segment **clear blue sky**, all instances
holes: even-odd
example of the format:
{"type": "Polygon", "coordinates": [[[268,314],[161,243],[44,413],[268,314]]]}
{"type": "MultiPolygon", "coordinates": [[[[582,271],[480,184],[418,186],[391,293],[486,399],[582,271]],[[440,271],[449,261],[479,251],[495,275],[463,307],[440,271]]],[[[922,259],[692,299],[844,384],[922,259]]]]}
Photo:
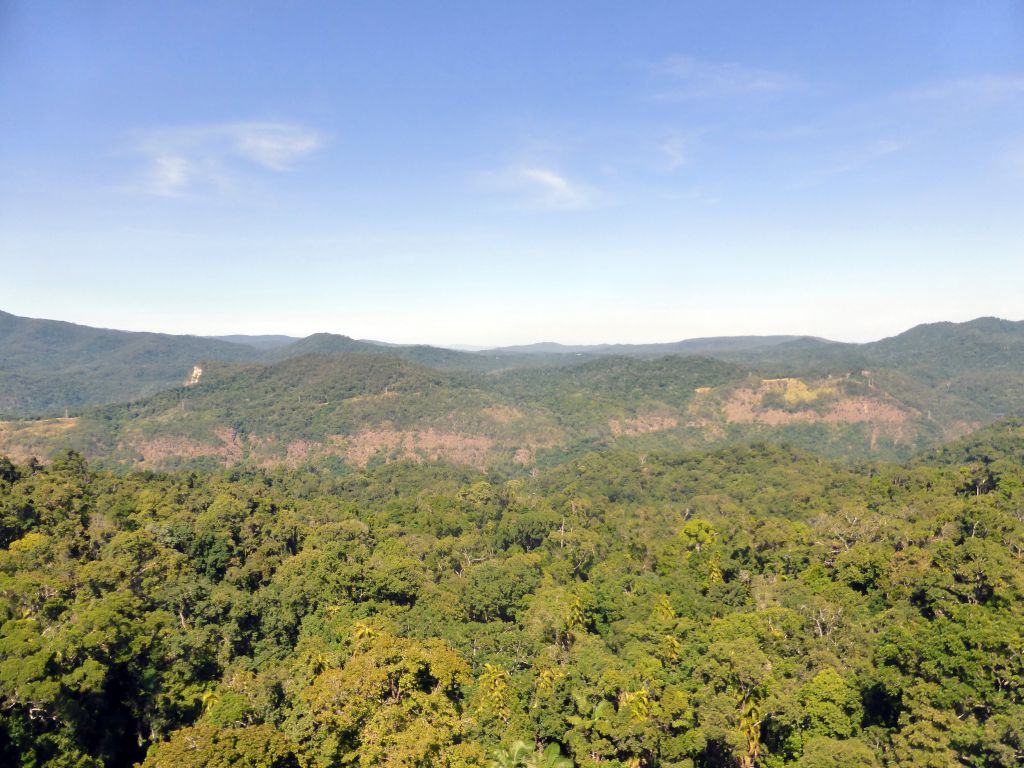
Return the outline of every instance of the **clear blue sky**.
{"type": "Polygon", "coordinates": [[[798,332],[849,340],[876,339],[920,322],[990,315],[1024,319],[1024,4],[1017,2],[451,2],[0,2],[0,310],[104,326],[205,334],[334,332],[386,340],[477,344],[668,340],[702,335],[798,332]]]}

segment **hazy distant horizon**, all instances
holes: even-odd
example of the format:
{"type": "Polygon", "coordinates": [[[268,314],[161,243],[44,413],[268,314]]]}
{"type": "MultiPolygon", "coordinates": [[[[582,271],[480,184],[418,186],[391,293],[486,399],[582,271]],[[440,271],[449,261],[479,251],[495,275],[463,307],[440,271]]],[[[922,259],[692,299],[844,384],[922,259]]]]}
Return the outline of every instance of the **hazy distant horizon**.
{"type": "Polygon", "coordinates": [[[347,336],[356,340],[386,344],[425,345],[461,351],[485,351],[490,349],[551,343],[569,347],[578,346],[660,344],[711,338],[755,336],[785,336],[810,337],[845,343],[865,343],[897,335],[918,325],[941,322],[961,323],[985,317],[991,317],[1016,322],[1024,321],[1023,317],[1010,317],[988,313],[962,318],[942,317],[915,322],[876,336],[859,338],[841,338],[810,330],[804,331],[705,333],[696,333],[655,338],[576,340],[565,340],[554,338],[535,338],[484,345],[423,338],[415,336],[400,338],[383,337],[379,334],[357,334],[344,329],[319,328],[306,332],[286,332],[275,330],[252,332],[235,330],[226,332],[183,331],[160,328],[123,325],[99,325],[68,317],[47,317],[37,314],[16,312],[6,307],[0,307],[0,311],[32,319],[51,320],[110,330],[185,335],[209,338],[222,338],[234,336],[286,336],[297,340],[319,333],[324,333],[347,336]]]}

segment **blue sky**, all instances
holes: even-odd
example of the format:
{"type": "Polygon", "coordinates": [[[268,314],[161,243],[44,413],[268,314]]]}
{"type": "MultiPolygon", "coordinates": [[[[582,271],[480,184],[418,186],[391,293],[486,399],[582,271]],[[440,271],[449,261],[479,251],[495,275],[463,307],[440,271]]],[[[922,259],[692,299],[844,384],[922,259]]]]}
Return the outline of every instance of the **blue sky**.
{"type": "Polygon", "coordinates": [[[0,15],[0,310],[111,327],[205,334],[335,332],[402,342],[501,344],[543,340],[633,342],[740,333],[808,333],[846,340],[877,339],[921,322],[992,315],[1024,320],[1024,5],[1018,2],[449,2],[440,3],[32,2],[4,1],[0,15]]]}

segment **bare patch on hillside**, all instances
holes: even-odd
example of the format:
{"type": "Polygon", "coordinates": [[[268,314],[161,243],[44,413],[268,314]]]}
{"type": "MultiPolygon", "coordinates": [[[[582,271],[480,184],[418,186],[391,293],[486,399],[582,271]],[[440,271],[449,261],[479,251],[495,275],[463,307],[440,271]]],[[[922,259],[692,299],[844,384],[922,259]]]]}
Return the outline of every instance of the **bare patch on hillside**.
{"type": "Polygon", "coordinates": [[[28,421],[0,422],[0,454],[7,455],[13,462],[24,463],[34,457],[42,459],[50,454],[55,444],[63,440],[64,434],[75,427],[78,423],[77,417],[28,421]]]}
{"type": "Polygon", "coordinates": [[[235,430],[229,427],[221,427],[214,432],[221,441],[223,445],[223,451],[226,463],[231,464],[236,463],[241,460],[243,453],[243,445],[235,430]]]}
{"type": "Polygon", "coordinates": [[[775,394],[788,406],[794,406],[807,405],[837,395],[835,387],[828,384],[816,387],[809,386],[806,382],[797,378],[786,377],[762,380],[760,388],[762,394],[775,394]]]}
{"type": "Polygon", "coordinates": [[[373,456],[384,453],[390,458],[419,460],[434,460],[443,459],[480,468],[486,467],[494,442],[491,438],[481,435],[439,431],[432,428],[421,430],[397,430],[383,428],[367,430],[338,439],[347,461],[357,466],[365,467],[373,456]]]}
{"type": "Polygon", "coordinates": [[[179,435],[165,435],[147,438],[136,436],[127,437],[118,444],[117,449],[119,453],[135,453],[141,456],[140,464],[148,468],[158,468],[167,465],[169,461],[208,458],[215,458],[226,467],[239,463],[244,456],[244,445],[235,430],[229,427],[219,427],[214,431],[220,443],[207,442],[179,435]]]}
{"type": "Polygon", "coordinates": [[[515,451],[513,458],[513,461],[518,464],[525,466],[527,466],[535,462],[536,449],[532,448],[520,448],[515,451]]]}
{"type": "Polygon", "coordinates": [[[723,410],[728,421],[736,423],[759,423],[774,426],[798,423],[831,423],[838,424],[875,423],[893,425],[903,424],[907,419],[907,413],[893,404],[861,396],[838,399],[822,411],[808,410],[798,410],[792,411],[762,406],[763,389],[744,388],[736,391],[723,405],[723,410]]]}
{"type": "Polygon", "coordinates": [[[216,458],[224,461],[225,465],[229,464],[224,447],[180,436],[162,436],[146,439],[138,439],[119,443],[117,449],[119,453],[134,452],[141,456],[141,464],[150,468],[164,467],[169,460],[178,459],[216,458]]]}
{"type": "Polygon", "coordinates": [[[871,442],[872,448],[882,436],[898,441],[907,439],[912,431],[907,423],[911,414],[893,403],[865,396],[846,396],[827,385],[815,388],[793,379],[763,380],[758,386],[738,389],[723,403],[721,408],[727,422],[743,424],[761,424],[774,427],[795,424],[872,425],[871,442]],[[778,395],[782,392],[785,404],[797,406],[791,409],[765,405],[766,395],[778,395]],[[801,407],[817,403],[817,407],[801,407]]]}
{"type": "Polygon", "coordinates": [[[333,453],[338,454],[339,452],[336,448],[332,450],[332,446],[319,442],[304,439],[290,442],[287,446],[284,462],[289,468],[294,468],[306,462],[327,456],[333,453]]]}
{"type": "Polygon", "coordinates": [[[631,436],[667,430],[676,427],[679,419],[671,415],[657,414],[640,414],[634,417],[609,420],[608,425],[614,437],[631,436]]]}
{"type": "Polygon", "coordinates": [[[444,460],[483,469],[503,455],[520,464],[528,465],[534,461],[537,444],[499,445],[490,436],[432,428],[401,430],[386,427],[364,430],[351,435],[329,435],[326,440],[298,439],[286,443],[268,435],[241,436],[228,426],[216,429],[217,441],[205,441],[172,435],[144,438],[138,435],[123,439],[116,448],[122,456],[135,456],[140,465],[147,468],[162,468],[182,460],[213,459],[227,467],[248,460],[262,467],[286,466],[292,468],[332,456],[340,458],[354,466],[365,468],[372,459],[380,457],[388,461],[403,459],[417,461],[444,460]]]}

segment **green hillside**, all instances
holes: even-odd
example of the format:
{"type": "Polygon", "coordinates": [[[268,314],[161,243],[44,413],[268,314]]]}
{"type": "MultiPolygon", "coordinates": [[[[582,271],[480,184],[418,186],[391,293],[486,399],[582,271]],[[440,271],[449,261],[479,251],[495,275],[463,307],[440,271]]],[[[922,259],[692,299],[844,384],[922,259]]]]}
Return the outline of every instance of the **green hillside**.
{"type": "Polygon", "coordinates": [[[958,324],[948,322],[920,325],[896,336],[864,345],[871,358],[883,364],[898,365],[918,374],[928,374],[937,378],[957,376],[969,370],[1003,370],[1017,372],[1024,371],[1024,360],[1020,354],[1024,347],[1024,322],[1015,322],[989,317],[958,324]]]}
{"type": "Polygon", "coordinates": [[[402,458],[445,459],[482,468],[495,465],[544,466],[611,443],[637,449],[684,448],[772,439],[834,457],[908,458],[922,448],[956,438],[1004,416],[1024,416],[1024,324],[987,319],[967,323],[920,326],[896,337],[860,346],[808,338],[700,339],[720,350],[713,358],[681,354],[651,359],[639,346],[629,355],[496,351],[473,353],[423,346],[395,346],[324,333],[264,349],[216,340],[109,331],[2,316],[2,402],[10,415],[63,416],[65,406],[72,419],[0,420],[0,449],[25,460],[71,445],[95,461],[158,468],[253,463],[263,465],[332,462],[350,467],[402,458]]]}
{"type": "Polygon", "coordinates": [[[106,330],[57,321],[22,318],[0,311],[0,414],[19,415],[58,413],[65,409],[78,410],[84,406],[139,398],[180,385],[196,363],[209,359],[231,362],[258,359],[258,353],[249,347],[218,340],[196,337],[106,330]]]}
{"type": "Polygon", "coordinates": [[[981,318],[965,323],[941,323],[919,326],[897,336],[866,345],[869,357],[879,366],[897,368],[924,382],[978,404],[996,415],[1016,415],[1024,413],[1024,322],[1014,322],[992,318],[981,318]]]}
{"type": "Polygon", "coordinates": [[[562,365],[584,359],[573,355],[500,355],[462,352],[423,345],[389,345],[355,340],[345,336],[323,333],[296,340],[281,336],[212,338],[98,329],[65,322],[24,318],[0,312],[0,417],[53,416],[69,411],[76,412],[90,406],[136,400],[180,386],[192,373],[195,366],[208,368],[210,363],[273,362],[310,354],[360,353],[394,357],[441,369],[490,371],[522,366],[562,365]]]}
{"type": "MultiPolygon", "coordinates": [[[[859,766],[945,765],[997,768],[1019,765],[1024,587],[1020,577],[1024,434],[1020,418],[991,423],[1013,400],[1019,325],[986,322],[926,328],[867,346],[799,339],[716,357],[521,353],[543,362],[526,367],[429,347],[394,347],[325,334],[228,361],[205,361],[189,384],[56,418],[0,421],[0,484],[0,764],[98,768],[418,766],[461,768],[695,768],[859,766]]],[[[135,365],[125,338],[105,353],[135,365]]],[[[183,351],[157,336],[154,356],[183,351]]],[[[74,356],[64,335],[52,359],[74,356]]]]}
{"type": "MultiPolygon", "coordinates": [[[[986,420],[1024,412],[1024,325],[987,317],[961,324],[943,323],[920,326],[892,338],[866,344],[844,344],[808,337],[729,337],[689,340],[670,344],[569,347],[548,344],[473,352],[465,352],[423,345],[390,345],[321,332],[297,341],[282,337],[234,337],[237,343],[219,339],[104,330],[55,321],[26,319],[0,312],[0,415],[21,416],[57,415],[95,405],[140,399],[181,385],[198,365],[208,368],[210,363],[277,362],[310,354],[363,354],[393,357],[436,369],[484,373],[537,368],[565,369],[592,360],[614,356],[648,360],[666,356],[703,355],[744,366],[765,377],[848,375],[877,370],[933,391],[937,402],[948,396],[978,411],[968,418],[986,420]]],[[[523,379],[541,384],[546,375],[523,379]]]]}
{"type": "Polygon", "coordinates": [[[208,365],[198,383],[134,402],[88,410],[71,420],[13,422],[0,427],[0,449],[21,457],[47,455],[61,445],[70,445],[96,460],[159,467],[234,463],[289,464],[332,459],[352,465],[398,458],[443,458],[483,468],[491,464],[533,465],[545,452],[562,455],[581,446],[607,442],[618,436],[675,429],[685,418],[685,409],[699,387],[718,387],[742,375],[733,365],[701,358],[669,358],[651,363],[616,357],[576,367],[490,374],[437,370],[383,354],[306,355],[269,365],[208,365]]]}
{"type": "Polygon", "coordinates": [[[446,460],[483,469],[500,466],[524,470],[551,465],[588,450],[615,445],[637,450],[679,449],[763,440],[786,443],[838,458],[906,458],[925,446],[962,435],[989,420],[981,408],[899,374],[884,371],[849,373],[839,376],[767,377],[735,364],[709,358],[677,356],[651,360],[608,356],[572,366],[514,369],[491,373],[435,369],[383,354],[306,355],[271,364],[206,365],[197,383],[133,402],[88,409],[71,419],[0,422],[0,450],[23,460],[47,456],[67,445],[104,464],[162,469],[185,466],[326,464],[351,468],[400,459],[446,460]]]}

